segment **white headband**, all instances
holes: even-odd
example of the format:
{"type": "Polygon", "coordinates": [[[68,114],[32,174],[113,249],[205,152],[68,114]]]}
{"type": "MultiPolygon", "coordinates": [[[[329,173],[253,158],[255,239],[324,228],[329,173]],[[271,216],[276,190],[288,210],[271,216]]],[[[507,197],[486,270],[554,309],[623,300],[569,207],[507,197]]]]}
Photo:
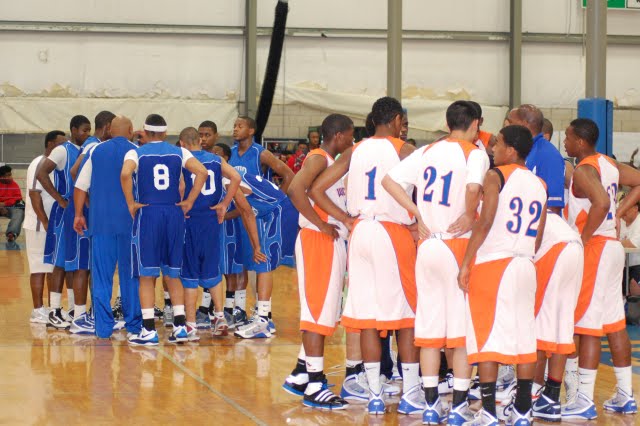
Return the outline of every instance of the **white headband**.
{"type": "Polygon", "coordinates": [[[157,126],[146,124],[144,124],[144,130],[150,131],[153,132],[162,133],[167,131],[167,126],[157,126]]]}

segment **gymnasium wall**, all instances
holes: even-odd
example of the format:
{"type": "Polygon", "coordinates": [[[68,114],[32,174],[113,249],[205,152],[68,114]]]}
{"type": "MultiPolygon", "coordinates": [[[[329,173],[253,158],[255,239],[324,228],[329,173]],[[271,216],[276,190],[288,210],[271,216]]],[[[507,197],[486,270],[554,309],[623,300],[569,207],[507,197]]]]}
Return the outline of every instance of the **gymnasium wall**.
{"type": "MultiPolygon", "coordinates": [[[[0,133],[39,133],[54,128],[66,129],[69,117],[79,112],[91,116],[103,108],[131,116],[140,125],[148,111],[166,114],[173,134],[204,119],[215,119],[222,134],[229,135],[243,97],[244,47],[240,29],[244,24],[244,0],[193,0],[178,2],[171,0],[55,0],[0,0],[1,22],[16,21],[42,21],[86,23],[88,31],[45,32],[37,31],[0,31],[0,56],[4,58],[0,71],[0,133]],[[98,24],[149,24],[147,31],[153,31],[154,24],[185,26],[218,26],[232,35],[215,35],[90,32],[98,24]]],[[[290,0],[289,28],[363,29],[361,35],[321,37],[318,32],[299,32],[287,37],[273,113],[265,136],[304,136],[309,125],[316,125],[328,111],[345,112],[361,123],[374,99],[386,93],[386,40],[373,37],[369,31],[387,28],[387,0],[290,0]]],[[[451,100],[472,98],[484,105],[487,129],[498,130],[508,103],[508,42],[502,41],[411,40],[403,44],[403,103],[410,109],[411,137],[427,141],[444,128],[444,110],[451,100]]],[[[584,96],[585,50],[581,44],[524,43],[523,52],[522,100],[542,106],[559,128],[573,116],[577,100],[584,96]]],[[[404,0],[403,27],[408,30],[507,32],[509,27],[509,0],[404,0]]],[[[607,96],[616,103],[615,131],[640,133],[640,46],[610,45],[608,51],[607,96]]],[[[582,34],[586,15],[578,0],[523,0],[523,29],[531,33],[582,34]]],[[[640,11],[608,11],[609,34],[640,36],[640,11]]],[[[276,0],[258,0],[258,27],[271,27],[276,0]]],[[[258,88],[263,78],[270,37],[260,36],[258,42],[258,88]]],[[[176,32],[189,32],[188,27],[177,27],[176,32]]]]}

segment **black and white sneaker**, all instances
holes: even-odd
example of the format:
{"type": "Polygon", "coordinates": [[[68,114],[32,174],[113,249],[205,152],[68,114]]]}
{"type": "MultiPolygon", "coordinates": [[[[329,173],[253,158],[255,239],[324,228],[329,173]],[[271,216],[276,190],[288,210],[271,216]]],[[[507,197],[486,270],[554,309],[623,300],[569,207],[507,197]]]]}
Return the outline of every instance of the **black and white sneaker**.
{"type": "Polygon", "coordinates": [[[336,395],[328,389],[326,382],[319,383],[310,383],[308,388],[319,386],[319,390],[311,394],[305,393],[303,399],[303,405],[314,408],[325,410],[340,410],[344,409],[349,405],[347,401],[336,395]]]}
{"type": "Polygon", "coordinates": [[[60,308],[51,310],[49,313],[47,327],[51,327],[57,329],[67,329],[70,327],[70,323],[63,318],[62,313],[60,308]]]}

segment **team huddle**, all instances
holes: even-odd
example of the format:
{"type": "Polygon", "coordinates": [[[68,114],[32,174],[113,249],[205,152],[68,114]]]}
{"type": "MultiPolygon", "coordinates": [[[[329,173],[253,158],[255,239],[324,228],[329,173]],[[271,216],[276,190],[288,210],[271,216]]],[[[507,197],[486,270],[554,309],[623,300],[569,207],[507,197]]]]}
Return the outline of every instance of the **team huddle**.
{"type": "Polygon", "coordinates": [[[104,111],[96,116],[94,137],[87,117],[73,116],[70,141],[60,131],[47,134],[45,156],[35,159],[27,174],[29,189],[43,194],[33,205],[40,231],[26,234],[30,268],[39,276],[40,301],[45,273],[50,273],[50,312],[38,307],[31,317],[52,327],[105,338],[124,326],[130,345],[157,346],[155,280],[162,275],[165,288],[165,325],[170,326],[169,343],[199,341],[197,328],[211,328],[213,336],[226,336],[231,329],[240,338],[269,338],[276,332],[271,306],[274,270],[281,265],[297,267],[302,341],[297,363],[282,387],[303,399],[304,405],[322,409],[343,409],[351,402],[363,402],[371,415],[386,412],[385,397],[402,393],[398,413],[422,413],[424,424],[518,425],[529,425],[533,417],[549,421],[597,418],[593,395],[602,335],[608,337],[618,386],[615,395],[603,405],[606,410],[628,414],[638,411],[631,385],[631,361],[621,288],[624,252],[616,231],[619,218],[640,199],[640,172],[595,152],[599,128],[589,119],[575,119],[566,130],[565,148],[577,164],[572,176],[558,152],[543,136],[543,114],[530,104],[512,110],[497,136],[480,130],[483,112],[475,102],[455,101],[445,112],[449,135],[418,149],[400,139],[406,114],[397,100],[387,97],[376,100],[366,123],[370,137],[355,144],[353,120],[333,113],[322,122],[322,145],[308,153],[297,175],[254,140],[256,121],[243,115],[234,122],[234,147],[215,143],[216,126],[210,121],[182,130],[178,147],[165,142],[168,126],[162,115],[150,114],[141,133],[135,133],[130,119],[104,111]],[[324,337],[332,335],[340,323],[346,330],[346,375],[339,397],[329,389],[324,372],[324,337]],[[400,389],[380,369],[387,349],[382,341],[396,333],[400,389]],[[251,318],[246,313],[247,270],[256,272],[256,305],[251,318]],[[111,308],[113,279],[117,264],[120,286],[119,309],[111,308]],[[442,350],[452,371],[443,381],[439,376],[442,350]],[[70,312],[61,308],[61,293],[66,280],[70,298],[70,312]],[[468,400],[481,399],[483,409],[473,414],[468,400]],[[567,404],[560,406],[560,388],[564,377],[567,404]],[[628,195],[616,206],[618,189],[628,187],[628,195]],[[268,179],[272,171],[283,179],[279,188],[268,179]],[[90,275],[92,310],[86,309],[90,275]],[[197,306],[198,285],[204,289],[202,305],[197,306]],[[343,302],[344,276],[348,275],[347,295],[343,302]],[[440,396],[451,393],[450,407],[440,396]]]}

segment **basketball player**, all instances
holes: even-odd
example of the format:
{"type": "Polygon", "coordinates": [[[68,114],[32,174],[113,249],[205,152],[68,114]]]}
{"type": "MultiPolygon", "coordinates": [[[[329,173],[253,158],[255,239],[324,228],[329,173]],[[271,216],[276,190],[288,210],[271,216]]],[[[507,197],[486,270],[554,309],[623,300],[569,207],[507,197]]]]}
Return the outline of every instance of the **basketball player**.
{"type": "MultiPolygon", "coordinates": [[[[73,181],[70,171],[79,154],[80,147],[89,136],[91,129],[91,124],[85,116],[77,115],[70,120],[71,141],[67,141],[53,149],[47,158],[42,160],[35,175],[45,191],[55,199],[50,214],[44,253],[44,263],[54,265],[51,281],[49,325],[55,328],[68,328],[71,324],[62,317],[61,306],[61,292],[65,276],[65,235],[64,212],[73,193],[73,181]],[[55,169],[56,185],[54,186],[49,176],[55,169]]],[[[69,306],[69,310],[74,309],[74,319],[76,326],[90,333],[94,326],[86,316],[86,289],[83,299],[75,298],[76,308],[69,306]]],[[[79,287],[78,296],[83,292],[79,287]]],[[[65,225],[72,227],[73,223],[65,225]]]]}
{"type": "Polygon", "coordinates": [[[89,151],[98,144],[111,138],[111,134],[110,130],[111,122],[116,115],[109,111],[101,111],[94,117],[94,134],[86,139],[82,146],[79,156],[71,170],[71,174],[74,180],[77,179],[80,167],[89,151]]]}
{"type": "Polygon", "coordinates": [[[140,305],[138,280],[132,276],[131,240],[132,218],[129,212],[120,182],[120,174],[125,155],[136,147],[130,140],[133,134],[133,127],[130,119],[120,116],[113,119],[109,124],[112,138],[105,142],[95,145],[87,154],[75,185],[74,196],[75,213],[74,228],[78,234],[85,234],[87,223],[85,204],[90,189],[91,208],[89,210],[88,230],[86,234],[90,235],[91,252],[97,254],[91,258],[93,308],[95,319],[95,333],[100,338],[109,338],[114,330],[124,325],[130,334],[140,334],[142,323],[140,305]],[[111,307],[113,280],[116,264],[118,268],[120,301],[124,321],[115,321],[111,307]]]}
{"type": "Polygon", "coordinates": [[[473,105],[480,117],[478,129],[477,140],[473,143],[481,149],[486,151],[490,158],[493,154],[493,147],[496,142],[496,137],[492,133],[481,130],[480,129],[484,122],[484,119],[482,115],[482,109],[479,103],[472,101],[468,101],[473,105]]]}
{"type": "Polygon", "coordinates": [[[453,403],[448,415],[448,423],[452,425],[460,425],[473,417],[469,409],[467,398],[472,368],[467,361],[465,342],[466,331],[465,317],[459,314],[465,309],[465,296],[456,283],[460,262],[465,253],[471,228],[475,219],[482,192],[482,184],[489,165],[489,159],[485,152],[474,145],[478,132],[479,116],[473,105],[467,101],[456,101],[447,108],[446,118],[450,133],[447,138],[419,149],[409,157],[394,167],[382,181],[383,186],[399,204],[416,217],[421,228],[420,239],[415,269],[418,296],[415,331],[416,345],[421,347],[421,366],[423,385],[427,404],[423,414],[423,424],[439,424],[447,418],[446,410],[440,400],[438,391],[441,348],[453,348],[453,403]],[[417,188],[419,194],[417,206],[405,190],[417,188]]]}
{"type": "MultiPolygon", "coordinates": [[[[301,168],[289,188],[288,194],[294,206],[301,212],[299,223],[301,229],[296,242],[296,254],[301,311],[300,322],[303,344],[302,352],[306,355],[298,358],[306,364],[300,373],[295,368],[292,374],[292,384],[285,381],[284,390],[300,388],[304,388],[303,405],[323,409],[343,409],[349,404],[343,399],[335,395],[326,387],[324,371],[324,347],[325,337],[333,334],[339,321],[344,274],[346,270],[346,242],[348,231],[343,224],[312,204],[307,195],[307,191],[316,177],[334,162],[334,157],[353,145],[353,123],[351,119],[341,114],[332,114],[324,119],[321,128],[323,134],[321,147],[308,153],[301,168]],[[299,373],[307,377],[306,383],[294,383],[299,373]]],[[[328,196],[346,212],[346,191],[341,180],[329,189],[328,196]]]]}
{"type": "MultiPolygon", "coordinates": [[[[409,127],[408,112],[406,108],[403,108],[402,122],[402,126],[400,135],[400,139],[405,142],[407,142],[408,134],[409,127]]],[[[415,146],[415,143],[412,145],[415,146]]]]}
{"type": "Polygon", "coordinates": [[[219,137],[217,126],[213,121],[207,120],[202,122],[199,126],[198,130],[200,141],[200,145],[203,151],[213,153],[213,148],[216,144],[219,137]]]}
{"type": "MultiPolygon", "coordinates": [[[[233,167],[224,162],[217,156],[201,149],[201,140],[197,130],[191,126],[182,130],[180,134],[180,142],[207,170],[207,179],[190,212],[185,223],[185,237],[183,261],[180,277],[184,288],[186,310],[187,330],[189,337],[189,342],[199,340],[196,328],[196,310],[197,288],[199,284],[207,294],[213,288],[219,285],[221,281],[219,251],[221,236],[220,229],[226,212],[240,184],[240,177],[233,167]],[[230,181],[223,197],[222,180],[223,176],[230,181]]],[[[183,168],[185,187],[185,194],[189,194],[195,181],[195,175],[183,168]]],[[[216,327],[221,330],[219,335],[226,334],[226,328],[216,327]]],[[[214,319],[220,321],[225,321],[223,317],[214,319]]]]}
{"type": "Polygon", "coordinates": [[[536,359],[536,345],[534,308],[536,287],[536,274],[532,259],[542,238],[546,216],[546,188],[544,182],[525,167],[525,161],[534,144],[530,131],[522,126],[508,126],[500,131],[493,152],[497,167],[487,173],[483,186],[483,203],[479,218],[474,225],[458,278],[460,288],[467,292],[467,327],[466,344],[469,362],[478,364],[482,404],[483,408],[468,425],[499,425],[496,410],[496,384],[499,364],[517,364],[517,391],[513,402],[505,406],[501,416],[510,425],[526,426],[531,424],[532,388],[536,359]]]}
{"type": "Polygon", "coordinates": [[[37,157],[28,165],[26,182],[29,196],[26,200],[25,209],[25,219],[23,223],[26,239],[26,248],[30,273],[30,284],[33,303],[33,309],[30,319],[30,323],[48,324],[48,311],[43,302],[43,293],[46,275],[53,271],[53,265],[43,263],[44,249],[50,213],[54,200],[42,187],[36,178],[36,171],[42,159],[49,156],[53,149],[67,140],[63,131],[50,131],[45,137],[45,149],[44,154],[37,157]]]}
{"type": "Polygon", "coordinates": [[[140,285],[140,300],[142,309],[143,327],[138,335],[133,335],[128,339],[131,345],[158,345],[158,338],[154,322],[155,278],[159,276],[161,271],[168,277],[168,286],[173,307],[174,319],[174,327],[169,339],[170,344],[188,341],[186,323],[183,288],[179,280],[180,269],[182,265],[185,228],[185,218],[202,189],[208,177],[207,169],[187,150],[165,143],[167,124],[163,117],[157,114],[151,114],[146,118],[144,126],[145,133],[150,142],[141,147],[126,154],[121,174],[121,183],[130,213],[134,219],[132,235],[131,253],[134,260],[133,277],[139,277],[140,285]],[[192,188],[187,198],[181,201],[179,186],[183,167],[195,175],[192,188]],[[133,196],[133,173],[137,174],[137,201],[133,196]]]}
{"type": "Polygon", "coordinates": [[[342,318],[343,326],[361,331],[361,347],[369,390],[368,413],[383,414],[386,410],[380,378],[381,345],[379,331],[400,330],[398,344],[403,364],[403,395],[397,411],[406,414],[423,411],[425,402],[419,381],[418,351],[413,344],[413,332],[416,303],[415,270],[416,247],[408,226],[413,223],[413,218],[381,187],[381,181],[388,171],[416,149],[398,139],[401,131],[403,113],[401,104],[395,98],[385,97],[377,100],[372,107],[372,120],[376,128],[375,136],[360,142],[351,149],[344,152],[336,162],[325,170],[315,181],[309,194],[318,207],[352,230],[349,247],[349,290],[342,318]],[[349,171],[347,189],[348,215],[328,197],[327,191],[349,171]]]}
{"type": "Polygon", "coordinates": [[[620,217],[640,199],[640,172],[627,165],[621,164],[596,152],[596,143],[600,133],[596,124],[588,119],[575,119],[566,130],[564,144],[569,156],[575,157],[578,163],[573,174],[568,201],[568,223],[580,233],[584,248],[584,274],[575,314],[575,333],[580,336],[578,349],[579,357],[579,385],[576,397],[562,408],[562,419],[593,419],[597,417],[593,395],[597,370],[600,361],[601,337],[606,334],[609,343],[617,384],[617,393],[604,403],[605,410],[628,414],[635,413],[637,408],[632,389],[631,352],[630,342],[626,329],[625,316],[621,286],[624,263],[624,250],[617,238],[616,224],[620,217]],[[631,187],[629,194],[616,209],[617,190],[622,185],[631,187]]]}
{"type": "Polygon", "coordinates": [[[533,405],[533,417],[543,420],[557,422],[561,421],[560,387],[562,382],[567,356],[575,351],[573,336],[575,308],[581,286],[584,257],[581,238],[578,233],[572,229],[558,214],[548,213],[541,245],[534,258],[537,277],[537,285],[535,306],[538,359],[533,394],[538,396],[533,405]],[[548,354],[548,372],[546,382],[544,378],[548,354]]]}

